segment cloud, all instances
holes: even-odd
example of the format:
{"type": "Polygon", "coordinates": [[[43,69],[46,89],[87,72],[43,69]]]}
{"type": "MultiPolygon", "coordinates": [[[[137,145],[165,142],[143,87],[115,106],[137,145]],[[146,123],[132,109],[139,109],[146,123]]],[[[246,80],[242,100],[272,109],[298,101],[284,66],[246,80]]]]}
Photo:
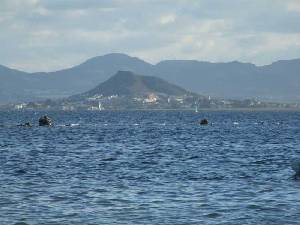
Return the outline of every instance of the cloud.
{"type": "Polygon", "coordinates": [[[145,59],[153,63],[169,58],[206,60],[207,61],[226,61],[239,60],[251,62],[261,65],[283,58],[291,58],[300,57],[300,25],[299,1],[295,0],[255,0],[249,1],[243,0],[133,0],[25,0],[0,0],[0,40],[2,47],[0,54],[0,64],[11,66],[28,71],[54,70],[79,63],[87,58],[112,52],[122,52],[145,59]]]}
{"type": "Polygon", "coordinates": [[[165,25],[167,24],[174,23],[176,19],[176,16],[171,14],[172,15],[165,15],[160,17],[159,22],[161,25],[165,25]]]}
{"type": "Polygon", "coordinates": [[[287,3],[287,7],[288,11],[295,12],[300,12],[300,3],[299,1],[295,1],[296,0],[292,1],[288,1],[287,3]]]}

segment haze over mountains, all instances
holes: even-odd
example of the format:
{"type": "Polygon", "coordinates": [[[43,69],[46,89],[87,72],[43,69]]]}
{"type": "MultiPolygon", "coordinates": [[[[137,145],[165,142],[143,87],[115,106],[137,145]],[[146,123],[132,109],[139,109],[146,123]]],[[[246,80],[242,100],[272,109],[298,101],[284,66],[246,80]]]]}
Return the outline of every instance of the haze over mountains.
{"type": "Polygon", "coordinates": [[[94,57],[79,65],[66,69],[54,72],[27,73],[0,66],[0,103],[40,100],[48,98],[56,98],[69,96],[85,92],[93,88],[100,83],[106,80],[120,70],[134,72],[134,73],[162,78],[171,83],[173,83],[190,91],[205,95],[209,95],[215,97],[240,99],[249,98],[257,98],[268,101],[300,102],[300,59],[280,61],[278,61],[270,65],[258,67],[252,64],[236,62],[222,63],[217,63],[203,62],[191,60],[169,60],[153,65],[137,58],[122,54],[115,53],[102,56],[94,57]]]}

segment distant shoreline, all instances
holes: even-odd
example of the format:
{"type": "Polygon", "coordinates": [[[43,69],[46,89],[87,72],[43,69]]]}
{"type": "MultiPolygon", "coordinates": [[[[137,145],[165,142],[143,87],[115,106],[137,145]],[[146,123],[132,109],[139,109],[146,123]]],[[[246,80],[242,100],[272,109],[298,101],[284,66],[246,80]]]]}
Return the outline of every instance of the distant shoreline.
{"type": "Polygon", "coordinates": [[[202,112],[214,111],[219,112],[217,111],[236,112],[277,112],[275,111],[282,112],[300,112],[300,108],[201,108],[203,109],[198,109],[198,112],[197,112],[193,109],[107,109],[96,111],[98,110],[57,110],[53,109],[43,110],[36,110],[28,109],[18,110],[0,109],[0,112],[49,112],[53,111],[58,112],[91,112],[95,113],[106,112],[114,112],[125,111],[123,112],[129,111],[127,112],[134,111],[176,111],[181,112],[179,111],[188,112],[192,112],[196,113],[202,112]]]}

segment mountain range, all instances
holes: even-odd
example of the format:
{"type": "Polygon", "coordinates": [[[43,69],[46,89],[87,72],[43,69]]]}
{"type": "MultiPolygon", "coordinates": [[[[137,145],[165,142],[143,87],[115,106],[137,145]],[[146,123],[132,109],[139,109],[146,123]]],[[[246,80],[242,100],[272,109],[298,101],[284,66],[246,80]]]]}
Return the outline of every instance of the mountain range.
{"type": "Polygon", "coordinates": [[[36,105],[41,109],[45,108],[49,109],[64,110],[123,110],[151,110],[155,109],[166,110],[184,110],[207,109],[291,109],[295,110],[300,108],[300,104],[292,104],[268,102],[263,102],[253,99],[233,100],[218,98],[213,98],[209,96],[200,95],[173,84],[161,78],[150,76],[146,76],[134,73],[130,71],[119,71],[107,80],[101,83],[94,88],[86,92],[71,96],[67,98],[55,101],[45,101],[36,105]]]}
{"type": "Polygon", "coordinates": [[[70,96],[86,92],[94,87],[98,84],[108,79],[118,71],[131,71],[138,74],[157,77],[180,86],[192,92],[217,97],[234,99],[257,98],[266,101],[289,102],[300,102],[300,59],[278,61],[266,66],[257,66],[253,64],[237,62],[219,63],[214,63],[191,60],[170,60],[162,61],[155,65],[146,62],[140,59],[123,54],[114,53],[106,55],[92,58],[79,65],[66,69],[53,72],[47,72],[29,73],[8,68],[4,66],[0,66],[0,104],[11,102],[33,101],[51,98],[52,99],[70,96]]]}
{"type": "Polygon", "coordinates": [[[198,109],[251,109],[255,110],[264,109],[290,109],[294,110],[300,108],[300,104],[269,103],[251,99],[239,100],[227,100],[200,95],[186,90],[176,85],[170,83],[160,78],[152,76],[145,76],[128,71],[119,71],[107,80],[101,83],[94,88],[86,92],[55,100],[48,99],[48,100],[17,104],[11,104],[3,105],[0,109],[7,110],[65,110],[63,111],[94,110],[98,111],[101,110],[193,110],[198,111],[198,109]]]}

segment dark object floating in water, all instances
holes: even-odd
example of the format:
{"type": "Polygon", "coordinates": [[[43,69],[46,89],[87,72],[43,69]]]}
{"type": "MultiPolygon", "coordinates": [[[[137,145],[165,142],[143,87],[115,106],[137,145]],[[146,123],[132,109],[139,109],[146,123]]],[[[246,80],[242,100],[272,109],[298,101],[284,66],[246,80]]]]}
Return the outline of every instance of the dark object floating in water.
{"type": "Polygon", "coordinates": [[[295,173],[293,177],[295,179],[299,179],[300,177],[300,159],[296,159],[292,161],[291,164],[292,169],[296,172],[295,173]]]}
{"type": "Polygon", "coordinates": [[[49,117],[45,115],[46,116],[42,116],[39,120],[39,126],[52,126],[52,121],[49,117]]]}
{"type": "Polygon", "coordinates": [[[200,121],[200,125],[208,125],[208,120],[207,119],[203,119],[200,121]]]}
{"type": "Polygon", "coordinates": [[[23,222],[18,222],[13,225],[29,225],[27,223],[23,222]]]}
{"type": "Polygon", "coordinates": [[[29,122],[25,122],[27,123],[17,125],[17,126],[24,127],[32,127],[32,126],[29,122]]]}

